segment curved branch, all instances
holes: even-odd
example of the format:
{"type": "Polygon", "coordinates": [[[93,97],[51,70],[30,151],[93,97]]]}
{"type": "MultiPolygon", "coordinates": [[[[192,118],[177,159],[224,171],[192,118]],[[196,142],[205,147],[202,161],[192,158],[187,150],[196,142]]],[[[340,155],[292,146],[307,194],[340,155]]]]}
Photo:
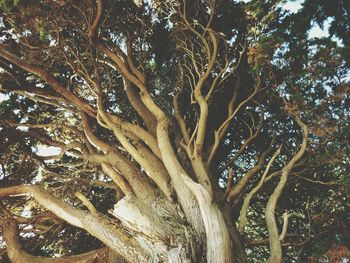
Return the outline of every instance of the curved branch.
{"type": "Polygon", "coordinates": [[[296,163],[300,160],[304,153],[307,147],[308,137],[308,128],[306,124],[304,124],[300,118],[299,113],[295,113],[295,118],[297,123],[301,128],[303,137],[301,146],[299,150],[282,170],[282,174],[279,182],[269,199],[265,210],[265,214],[269,237],[270,250],[270,254],[269,258],[266,262],[273,263],[282,262],[282,248],[280,238],[278,231],[276,220],[274,215],[277,202],[286,184],[291,170],[296,163]]]}
{"type": "MultiPolygon", "coordinates": [[[[232,165],[236,160],[244,151],[248,145],[256,139],[259,135],[261,131],[263,122],[263,111],[260,117],[259,126],[255,133],[252,135],[247,139],[245,141],[241,146],[239,149],[231,159],[227,161],[227,163],[220,169],[223,170],[232,165]]],[[[215,155],[215,151],[210,154],[214,154],[214,156],[211,155],[208,159],[208,164],[209,166],[211,162],[215,155]]]]}
{"type": "Polygon", "coordinates": [[[101,18],[103,10],[103,5],[102,0],[98,0],[98,7],[96,16],[92,24],[88,33],[88,36],[91,40],[95,36],[97,28],[101,18]]]}
{"type": "Polygon", "coordinates": [[[180,163],[174,150],[169,135],[169,129],[170,123],[169,119],[165,113],[153,100],[145,85],[134,75],[128,70],[120,56],[112,51],[100,41],[96,45],[97,49],[105,54],[120,68],[120,72],[125,78],[133,83],[140,91],[139,93],[142,101],[147,108],[157,119],[157,138],[158,144],[161,154],[162,160],[170,176],[179,201],[190,224],[196,229],[197,233],[202,233],[205,231],[198,204],[190,190],[184,182],[184,178],[192,181],[180,163]]]}
{"type": "Polygon", "coordinates": [[[140,115],[143,120],[148,131],[154,136],[156,136],[156,129],[157,121],[151,113],[145,106],[142,102],[140,97],[134,89],[134,88],[130,82],[130,81],[124,79],[124,85],[127,96],[129,101],[131,105],[139,115],[140,115]]]}
{"type": "Polygon", "coordinates": [[[274,161],[280,153],[281,149],[281,147],[279,147],[272,157],[268,163],[262,176],[258,184],[245,196],[243,204],[240,212],[239,221],[239,231],[242,232],[244,231],[244,228],[247,223],[247,213],[250,203],[251,200],[254,196],[261,188],[263,185],[265,181],[265,179],[274,161]]]}
{"type": "Polygon", "coordinates": [[[43,69],[37,66],[28,63],[19,58],[13,54],[9,52],[2,46],[0,46],[0,56],[28,72],[34,74],[43,79],[58,93],[70,101],[76,106],[91,116],[95,116],[95,112],[92,107],[62,85],[51,75],[43,69]]]}
{"type": "MultiPolygon", "coordinates": [[[[150,111],[147,108],[142,102],[142,101],[139,94],[138,94],[130,81],[124,77],[123,76],[124,88],[125,90],[129,101],[131,105],[143,120],[148,131],[154,136],[156,136],[156,129],[157,121],[150,111]]],[[[102,63],[103,63],[107,65],[113,69],[118,72],[121,72],[119,67],[114,63],[112,61],[102,60],[98,60],[102,63]]]]}
{"type": "Polygon", "coordinates": [[[77,191],[75,194],[75,197],[79,199],[88,209],[93,215],[97,216],[98,214],[98,213],[95,207],[94,206],[81,192],[77,191]]]}
{"type": "Polygon", "coordinates": [[[240,103],[234,111],[233,110],[233,106],[237,96],[237,92],[236,95],[235,93],[229,104],[228,115],[227,119],[223,122],[221,126],[214,132],[214,143],[212,147],[211,148],[211,153],[210,151],[208,162],[209,160],[208,166],[212,161],[216,153],[225,134],[229,125],[234,118],[242,107],[251,100],[252,100],[258,91],[260,86],[260,78],[259,78],[254,90],[248,97],[241,102],[240,103]]]}
{"type": "Polygon", "coordinates": [[[83,254],[71,256],[66,256],[58,258],[51,258],[47,257],[35,256],[29,254],[23,250],[21,242],[19,237],[19,233],[16,221],[11,218],[7,219],[0,219],[0,224],[4,238],[6,242],[7,249],[7,253],[10,260],[14,263],[73,263],[92,263],[99,259],[105,258],[106,254],[106,248],[104,248],[88,252],[83,254]]]}
{"type": "Polygon", "coordinates": [[[123,229],[101,214],[97,216],[93,215],[89,212],[82,210],[76,208],[56,198],[41,187],[37,185],[20,185],[0,189],[0,197],[4,197],[20,195],[29,195],[33,198],[46,209],[52,212],[68,223],[72,225],[85,230],[100,240],[112,249],[132,262],[148,262],[148,257],[146,253],[135,239],[125,233],[123,229]]]}
{"type": "Polygon", "coordinates": [[[231,190],[229,194],[229,199],[232,201],[236,199],[239,196],[243,189],[252,177],[253,176],[257,173],[263,168],[266,158],[266,157],[270,150],[270,148],[261,154],[261,155],[256,165],[247,172],[243,177],[231,190]]]}
{"type": "Polygon", "coordinates": [[[189,145],[190,137],[187,129],[185,120],[182,114],[181,113],[179,105],[179,97],[183,91],[184,89],[184,83],[183,68],[180,66],[179,65],[180,75],[181,75],[179,91],[174,95],[173,102],[174,114],[181,131],[183,138],[184,143],[187,145],[189,145]]]}
{"type": "Polygon", "coordinates": [[[279,237],[279,239],[281,242],[285,239],[287,232],[288,226],[288,222],[289,218],[293,215],[286,212],[283,215],[283,225],[281,233],[279,237]]]}
{"type": "Polygon", "coordinates": [[[208,104],[205,98],[202,93],[202,88],[210,73],[215,63],[217,55],[218,49],[218,45],[217,40],[215,34],[211,31],[209,31],[209,35],[213,44],[213,53],[210,58],[208,62],[208,67],[205,73],[199,79],[194,90],[194,96],[200,107],[200,116],[198,122],[198,126],[197,135],[195,143],[195,153],[201,154],[203,146],[205,136],[207,117],[208,119],[208,104]]]}
{"type": "Polygon", "coordinates": [[[100,100],[98,103],[98,108],[99,114],[97,119],[102,126],[105,126],[101,122],[99,117],[101,116],[103,120],[107,124],[107,128],[111,129],[116,137],[127,152],[144,168],[146,172],[159,187],[162,191],[170,200],[174,197],[171,189],[168,175],[165,168],[162,163],[155,157],[157,156],[153,156],[152,152],[147,150],[146,147],[142,147],[140,144],[139,147],[135,147],[129,140],[121,129],[121,127],[119,127],[112,122],[107,114],[102,107],[100,100]]]}

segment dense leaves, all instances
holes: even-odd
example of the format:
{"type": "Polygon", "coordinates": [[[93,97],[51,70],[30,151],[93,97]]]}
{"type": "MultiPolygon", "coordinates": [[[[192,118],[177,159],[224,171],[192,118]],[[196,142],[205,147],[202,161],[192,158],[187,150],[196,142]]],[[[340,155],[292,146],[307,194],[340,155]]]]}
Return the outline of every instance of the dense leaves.
{"type": "MultiPolygon", "coordinates": [[[[297,152],[303,139],[303,134],[294,116],[298,115],[308,127],[309,141],[304,155],[292,169],[275,211],[278,229],[282,229],[284,212],[290,214],[287,233],[282,242],[284,262],[321,262],[322,258],[339,261],[343,257],[349,259],[349,244],[350,196],[349,164],[350,160],[349,127],[350,90],[349,77],[350,2],[345,0],[305,0],[298,12],[292,13],[285,9],[284,1],[251,0],[246,3],[226,0],[210,1],[148,1],[140,6],[131,1],[104,1],[104,11],[95,36],[87,37],[98,8],[95,1],[17,1],[1,0],[0,5],[0,48],[8,50],[22,60],[46,70],[67,90],[81,98],[82,103],[98,109],[98,96],[103,93],[103,106],[107,112],[154,133],[137,111],[126,93],[126,81],[114,69],[120,67],[106,57],[96,47],[101,40],[118,55],[130,57],[135,65],[145,74],[145,82],[154,101],[170,116],[173,147],[186,170],[194,179],[196,172],[190,167],[191,159],[186,154],[186,139],[176,114],[182,115],[188,134],[196,134],[203,109],[198,102],[195,92],[202,75],[210,68],[201,90],[208,103],[208,118],[202,158],[207,161],[209,173],[220,204],[226,202],[219,193],[230,187],[234,189],[261,160],[261,167],[254,172],[242,189],[232,200],[230,214],[232,222],[236,225],[245,198],[259,182],[274,153],[280,148],[283,154],[278,155],[272,164],[263,186],[252,199],[247,212],[248,223],[242,231],[241,236],[248,262],[261,262],[269,257],[269,239],[264,216],[267,201],[279,182],[281,171],[297,152]],[[325,22],[330,23],[328,38],[308,38],[308,32],[316,24],[323,26],[325,22]],[[220,130],[225,131],[214,156],[210,157],[220,130]],[[217,54],[211,65],[210,52],[215,47],[214,36],[217,42],[217,54]],[[230,120],[229,106],[231,102],[236,112],[230,120]],[[101,90],[96,89],[94,83],[100,83],[101,90]],[[227,119],[229,124],[226,128],[221,128],[227,119]],[[179,108],[173,107],[174,96],[179,108]],[[208,29],[215,33],[211,39],[208,29]]],[[[90,146],[82,134],[82,122],[77,104],[60,93],[42,77],[32,74],[4,57],[0,57],[0,91],[8,96],[0,102],[0,187],[24,184],[39,184],[66,202],[85,210],[85,205],[74,196],[77,191],[83,193],[99,212],[112,219],[110,208],[125,195],[98,166],[84,157],[90,146]],[[70,143],[78,141],[89,146],[76,146],[69,148],[70,143]]],[[[43,230],[33,224],[30,232],[22,225],[24,248],[32,254],[49,256],[78,254],[101,247],[102,243],[84,231],[56,218],[44,222],[43,230]]],[[[120,150],[122,156],[128,158],[146,175],[144,168],[127,152],[111,130],[98,117],[90,119],[92,129],[100,140],[120,150]]],[[[44,212],[38,204],[28,198],[17,197],[1,201],[5,208],[17,216],[34,217],[44,212]]],[[[133,84],[130,92],[138,92],[137,86],[133,84]]],[[[128,138],[135,146],[140,142],[128,138]]]]}

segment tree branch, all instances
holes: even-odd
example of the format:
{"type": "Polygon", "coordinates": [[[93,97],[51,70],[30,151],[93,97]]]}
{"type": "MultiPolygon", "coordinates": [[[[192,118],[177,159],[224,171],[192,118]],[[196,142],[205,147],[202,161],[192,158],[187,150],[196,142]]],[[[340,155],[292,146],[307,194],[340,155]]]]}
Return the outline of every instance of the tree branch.
{"type": "Polygon", "coordinates": [[[296,162],[300,160],[304,153],[306,149],[308,140],[308,129],[307,125],[303,123],[300,117],[298,112],[292,114],[294,114],[297,124],[301,127],[302,131],[302,142],[301,146],[299,150],[282,170],[282,174],[279,182],[269,199],[265,211],[265,217],[267,225],[269,237],[270,251],[270,255],[268,261],[266,261],[270,263],[281,262],[282,258],[282,252],[281,243],[278,231],[276,220],[274,215],[277,202],[286,184],[291,170],[296,163],[296,162]]]}
{"type": "Polygon", "coordinates": [[[23,69],[26,71],[36,75],[40,77],[46,81],[55,91],[70,101],[76,106],[80,109],[84,111],[91,116],[95,116],[95,112],[93,108],[74,94],[61,85],[55,78],[46,71],[39,67],[28,63],[22,60],[13,54],[9,52],[2,46],[0,46],[0,56],[23,69]]]}
{"type": "Polygon", "coordinates": [[[14,263],[70,263],[74,262],[79,263],[93,263],[100,259],[105,258],[106,254],[106,249],[104,248],[88,252],[83,254],[72,256],[66,256],[58,258],[51,258],[47,257],[35,256],[29,254],[23,250],[20,239],[16,221],[12,218],[2,219],[0,217],[0,224],[4,238],[6,242],[7,249],[7,253],[10,260],[14,263]]]}
{"type": "Polygon", "coordinates": [[[281,151],[281,147],[279,147],[275,152],[274,154],[268,163],[262,176],[258,184],[244,197],[244,201],[242,207],[240,211],[239,222],[239,232],[243,232],[246,225],[248,223],[247,218],[247,212],[249,208],[250,202],[251,200],[254,196],[261,188],[262,187],[266,177],[267,176],[274,161],[280,153],[281,151]]]}
{"type": "Polygon", "coordinates": [[[96,33],[97,28],[101,18],[103,10],[103,4],[102,0],[98,0],[98,7],[96,16],[92,24],[88,33],[88,38],[90,39],[94,38],[94,37],[96,33]]]}
{"type": "Polygon", "coordinates": [[[271,145],[266,151],[262,153],[258,160],[258,161],[255,166],[248,171],[241,179],[231,190],[229,194],[229,198],[232,202],[233,201],[239,196],[246,185],[252,177],[253,176],[259,172],[263,167],[265,163],[266,159],[266,157],[270,151],[270,150],[271,145]]]}
{"type": "Polygon", "coordinates": [[[139,243],[133,238],[125,233],[123,229],[111,222],[111,220],[102,215],[96,216],[88,212],[76,208],[58,199],[47,192],[41,187],[37,185],[20,185],[0,189],[0,197],[4,197],[20,195],[30,195],[41,205],[46,209],[52,212],[68,223],[77,227],[85,230],[100,240],[112,249],[126,258],[130,259],[131,262],[148,262],[148,256],[145,251],[141,248],[139,243]],[[113,227],[111,227],[111,223],[112,223],[113,227]]]}

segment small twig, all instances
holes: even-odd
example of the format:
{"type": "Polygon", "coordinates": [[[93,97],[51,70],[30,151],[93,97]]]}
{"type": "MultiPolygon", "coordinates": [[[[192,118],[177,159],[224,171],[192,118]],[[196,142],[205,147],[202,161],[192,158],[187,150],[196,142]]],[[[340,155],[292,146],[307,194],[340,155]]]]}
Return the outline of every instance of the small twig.
{"type": "Polygon", "coordinates": [[[88,209],[94,216],[97,216],[98,214],[98,212],[91,202],[81,193],[80,192],[76,192],[75,195],[75,197],[79,199],[88,209]]]}
{"type": "Polygon", "coordinates": [[[227,198],[229,194],[232,187],[234,173],[232,168],[229,168],[228,171],[228,175],[227,184],[223,199],[223,201],[224,203],[227,198]]]}
{"type": "Polygon", "coordinates": [[[280,235],[279,238],[280,241],[283,241],[285,237],[287,232],[288,224],[289,217],[293,216],[287,212],[286,211],[283,215],[283,227],[280,235]]]}

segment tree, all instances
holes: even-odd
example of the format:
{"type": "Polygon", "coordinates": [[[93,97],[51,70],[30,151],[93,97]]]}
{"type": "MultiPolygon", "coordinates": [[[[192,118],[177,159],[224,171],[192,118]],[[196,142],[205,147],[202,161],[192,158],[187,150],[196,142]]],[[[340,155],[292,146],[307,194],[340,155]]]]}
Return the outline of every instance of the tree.
{"type": "Polygon", "coordinates": [[[307,39],[307,30],[313,15],[300,22],[298,15],[314,7],[309,3],[296,16],[281,9],[279,1],[266,2],[255,0],[246,4],[223,0],[193,1],[83,1],[5,1],[0,1],[1,19],[0,56],[1,90],[10,96],[0,104],[1,125],[1,182],[0,195],[2,199],[0,223],[8,259],[14,262],[260,262],[265,259],[269,262],[315,259],[323,255],[338,259],[349,256],[346,220],[349,196],[348,177],[349,145],[344,145],[349,139],[349,98],[348,69],[342,47],[331,39],[307,39]],[[330,236],[329,243],[319,244],[318,237],[330,236]],[[46,146],[52,155],[42,155],[46,146]]]}

